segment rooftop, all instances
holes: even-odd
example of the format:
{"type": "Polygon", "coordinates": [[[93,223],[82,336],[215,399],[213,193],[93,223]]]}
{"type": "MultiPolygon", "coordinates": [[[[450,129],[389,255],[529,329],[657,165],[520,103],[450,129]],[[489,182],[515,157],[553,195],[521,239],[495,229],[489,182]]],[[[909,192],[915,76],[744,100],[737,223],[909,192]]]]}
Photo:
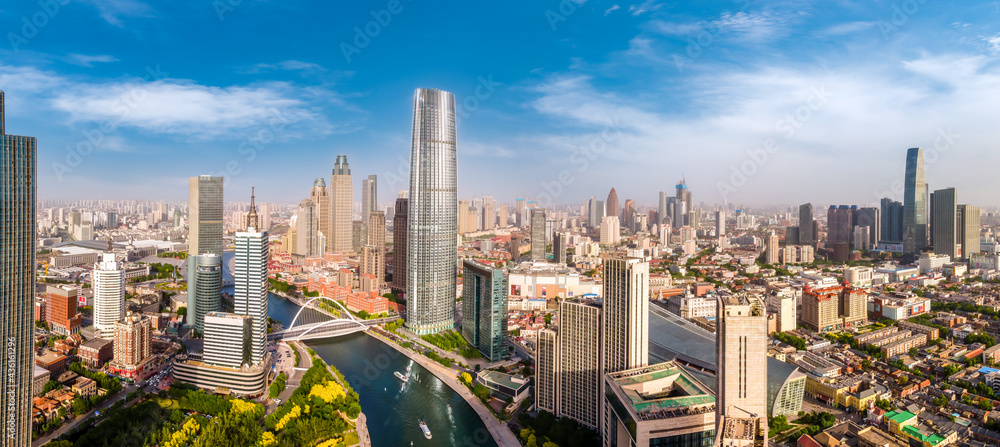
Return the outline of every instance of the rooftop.
{"type": "Polygon", "coordinates": [[[495,371],[489,370],[483,370],[478,375],[484,380],[508,388],[516,390],[520,389],[522,387],[526,386],[527,382],[522,376],[516,376],[495,371]]]}
{"type": "Polygon", "coordinates": [[[626,398],[635,413],[643,420],[660,419],[701,412],[714,411],[715,398],[709,388],[672,361],[610,374],[608,378],[614,388],[615,393],[626,398]]]}
{"type": "Polygon", "coordinates": [[[907,411],[893,411],[885,414],[885,418],[889,419],[897,423],[903,423],[911,419],[916,417],[916,415],[907,411]]]}

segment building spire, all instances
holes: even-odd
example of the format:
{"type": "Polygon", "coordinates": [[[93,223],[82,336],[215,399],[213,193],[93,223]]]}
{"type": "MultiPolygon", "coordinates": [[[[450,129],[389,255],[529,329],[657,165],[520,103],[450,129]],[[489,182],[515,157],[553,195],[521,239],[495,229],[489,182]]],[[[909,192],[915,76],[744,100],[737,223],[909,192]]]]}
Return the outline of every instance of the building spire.
{"type": "Polygon", "coordinates": [[[252,186],[251,201],[250,207],[247,216],[247,229],[252,228],[259,229],[259,219],[255,205],[255,187],[252,186]]]}
{"type": "Polygon", "coordinates": [[[0,90],[0,135],[5,135],[5,113],[4,98],[4,94],[3,90],[0,90]]]}

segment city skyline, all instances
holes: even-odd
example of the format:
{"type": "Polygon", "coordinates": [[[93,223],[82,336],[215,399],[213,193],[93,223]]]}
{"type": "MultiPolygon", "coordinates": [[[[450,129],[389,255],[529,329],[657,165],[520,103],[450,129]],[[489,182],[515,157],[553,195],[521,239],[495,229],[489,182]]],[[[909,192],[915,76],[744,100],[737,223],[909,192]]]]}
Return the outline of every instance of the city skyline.
{"type": "MultiPolygon", "coordinates": [[[[707,203],[723,201],[718,182],[734,186],[725,198],[732,203],[869,203],[887,195],[901,201],[903,170],[895,168],[896,152],[909,147],[935,148],[938,157],[926,169],[933,188],[957,187],[972,204],[995,205],[975,180],[997,157],[990,148],[997,135],[985,113],[998,95],[996,8],[982,2],[956,10],[940,4],[922,4],[900,24],[892,5],[778,4],[745,6],[725,1],[683,7],[660,4],[578,4],[569,15],[554,5],[524,5],[499,12],[503,20],[484,22],[477,7],[442,9],[405,4],[358,53],[345,49],[386,4],[339,5],[330,22],[297,14],[299,6],[256,4],[219,12],[208,6],[147,4],[136,0],[128,5],[80,5],[76,22],[53,19],[30,38],[14,39],[1,49],[0,87],[19,91],[12,103],[22,110],[11,124],[46,141],[39,155],[39,198],[84,198],[103,191],[131,198],[182,199],[181,180],[192,175],[186,161],[197,153],[209,173],[227,177],[227,187],[261,186],[282,202],[296,202],[301,194],[280,174],[326,175],[337,154],[348,154],[361,175],[379,175],[379,203],[387,203],[406,185],[407,93],[418,87],[438,87],[456,93],[464,141],[458,165],[484,174],[460,179],[459,196],[487,193],[497,197],[556,195],[555,203],[576,203],[598,193],[582,183],[600,165],[602,174],[623,179],[613,186],[642,205],[656,204],[656,192],[670,187],[633,174],[652,167],[676,178],[682,174],[707,203]],[[454,59],[441,55],[402,74],[389,68],[411,60],[417,49],[440,45],[441,35],[418,32],[420,24],[431,19],[460,23],[455,33],[469,36],[452,49],[472,56],[454,59]],[[231,40],[263,18],[281,23],[295,17],[298,34],[257,33],[246,49],[231,40]],[[178,16],[192,21],[204,31],[196,38],[181,33],[159,45],[148,39],[178,16]],[[495,22],[522,29],[524,35],[505,43],[484,42],[495,22]],[[585,169],[571,157],[590,143],[607,146],[585,169]],[[96,48],[66,39],[84,30],[110,43],[96,48]],[[258,149],[242,144],[259,132],[274,134],[258,149]],[[138,99],[125,115],[115,101],[132,92],[138,99]],[[67,156],[83,141],[97,146],[76,160],[67,156]],[[759,149],[772,136],[780,148],[763,160],[759,149]],[[207,37],[232,50],[224,54],[196,43],[207,37]],[[755,172],[743,181],[732,176],[745,162],[755,172]],[[546,189],[567,168],[574,181],[546,189]],[[950,177],[941,174],[965,169],[973,175],[950,177]],[[112,131],[100,131],[103,119],[116,123],[112,131]],[[529,44],[539,57],[521,58],[529,44]],[[846,170],[858,181],[839,182],[846,170]],[[515,170],[517,181],[498,186],[515,170]],[[305,33],[316,45],[298,45],[305,33]],[[606,31],[600,36],[589,35],[595,25],[606,31]],[[315,161],[303,171],[301,159],[315,161]],[[810,163],[823,169],[798,169],[810,163]],[[787,180],[798,188],[780,187],[787,180]]],[[[15,36],[21,36],[20,19],[39,11],[30,3],[1,11],[15,36]]]]}

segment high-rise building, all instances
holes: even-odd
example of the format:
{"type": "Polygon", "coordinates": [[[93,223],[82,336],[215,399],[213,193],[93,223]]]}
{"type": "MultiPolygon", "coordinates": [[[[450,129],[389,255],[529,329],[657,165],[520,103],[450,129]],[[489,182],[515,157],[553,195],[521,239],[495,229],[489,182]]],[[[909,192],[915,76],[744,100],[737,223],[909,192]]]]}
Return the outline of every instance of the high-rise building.
{"type": "Polygon", "coordinates": [[[558,394],[559,378],[557,374],[559,358],[558,345],[558,336],[555,331],[548,329],[538,330],[538,338],[536,355],[535,404],[537,408],[555,414],[560,414],[558,404],[558,394]]]}
{"type": "Polygon", "coordinates": [[[319,218],[315,204],[311,199],[302,199],[299,204],[296,216],[296,222],[297,246],[294,252],[307,258],[322,257],[322,251],[319,244],[320,240],[319,223],[319,218]]]}
{"type": "MultiPolygon", "coordinates": [[[[331,219],[329,191],[323,178],[317,178],[310,193],[310,197],[314,203],[318,223],[317,231],[325,238],[331,238],[331,219]]],[[[325,241],[323,245],[318,247],[318,251],[320,255],[326,251],[325,241]]],[[[256,230],[266,231],[268,229],[257,225],[256,230]]]]}
{"type": "Polygon", "coordinates": [[[626,199],[622,212],[621,218],[622,220],[622,224],[627,230],[631,234],[634,230],[634,220],[635,208],[632,199],[626,199]]]}
{"type": "Polygon", "coordinates": [[[188,245],[190,254],[197,255],[208,253],[213,253],[221,256],[223,251],[223,177],[204,175],[189,178],[189,234],[188,245]]]}
{"type": "Polygon", "coordinates": [[[352,251],[352,226],[353,188],[351,171],[345,155],[338,155],[331,175],[329,188],[330,204],[330,230],[332,234],[326,234],[327,246],[327,251],[335,251],[343,253],[352,251]]]}
{"type": "Polygon", "coordinates": [[[361,275],[368,274],[374,275],[376,279],[374,286],[376,290],[380,289],[384,281],[385,275],[385,213],[382,211],[372,211],[368,221],[368,244],[362,249],[361,275]]]}
{"type": "Polygon", "coordinates": [[[828,211],[828,223],[827,248],[833,250],[833,260],[837,262],[846,262],[849,258],[851,242],[853,234],[853,212],[850,206],[844,205],[839,206],[831,205],[828,211]]]}
{"type": "Polygon", "coordinates": [[[771,232],[767,240],[767,244],[765,252],[765,261],[767,264],[776,265],[780,262],[779,257],[780,250],[779,243],[779,236],[771,232]]]}
{"type": "Polygon", "coordinates": [[[911,148],[907,150],[904,183],[904,199],[903,204],[904,208],[903,223],[903,259],[909,262],[914,261],[918,255],[928,244],[927,187],[924,176],[923,152],[921,148],[911,148]]]}
{"type": "Polygon", "coordinates": [[[807,203],[799,206],[799,218],[798,245],[804,245],[815,246],[817,241],[816,226],[813,215],[813,208],[811,203],[807,203]]]}
{"type": "Polygon", "coordinates": [[[767,326],[767,317],[763,300],[743,294],[718,298],[716,326],[717,326],[716,353],[717,360],[716,379],[717,400],[716,413],[717,441],[716,446],[767,446],[767,358],[768,343],[767,326]]]}
{"type": "Polygon", "coordinates": [[[501,361],[506,355],[507,350],[503,343],[507,324],[508,307],[507,302],[507,278],[502,269],[496,269],[472,260],[465,260],[464,264],[463,281],[463,309],[462,334],[469,344],[479,350],[489,362],[501,361]]]}
{"type": "Polygon", "coordinates": [[[554,236],[553,244],[553,262],[565,264],[567,263],[567,250],[568,234],[563,232],[556,232],[554,236]]]}
{"type": "Polygon", "coordinates": [[[546,261],[546,234],[545,230],[546,218],[545,210],[541,208],[535,208],[531,210],[531,261],[542,262],[546,261]]]}
{"type": "Polygon", "coordinates": [[[267,231],[258,229],[259,219],[252,194],[251,203],[247,218],[245,231],[236,233],[235,237],[234,300],[234,314],[249,316],[251,320],[251,359],[254,364],[259,364],[264,361],[267,340],[268,288],[269,235],[267,231]]]}
{"type": "Polygon", "coordinates": [[[964,204],[958,206],[958,217],[959,221],[957,226],[959,231],[958,238],[961,248],[961,254],[964,259],[971,259],[972,254],[981,253],[981,240],[980,236],[981,224],[981,211],[979,207],[971,205],[964,204]]]}
{"type": "Polygon", "coordinates": [[[507,203],[501,203],[499,207],[498,224],[496,225],[500,228],[506,228],[508,225],[509,212],[507,203]]]}
{"type": "Polygon", "coordinates": [[[367,225],[371,212],[378,210],[377,179],[377,175],[369,175],[367,178],[362,180],[362,219],[367,225]]]}
{"type": "Polygon", "coordinates": [[[603,216],[600,231],[600,243],[602,244],[611,245],[619,243],[620,233],[620,228],[619,221],[617,216],[603,216]]]}
{"type": "Polygon", "coordinates": [[[903,239],[903,224],[904,208],[902,202],[894,201],[888,198],[883,198],[880,203],[881,209],[881,233],[879,241],[902,243],[903,239]]]}
{"type": "Polygon", "coordinates": [[[0,367],[4,377],[0,386],[0,406],[3,410],[3,434],[0,438],[0,447],[26,447],[30,445],[32,432],[32,405],[31,394],[33,375],[33,317],[35,285],[36,177],[36,138],[5,134],[4,92],[0,90],[0,195],[3,199],[0,209],[0,219],[3,229],[0,234],[0,306],[4,310],[0,330],[5,350],[0,359],[0,367]]]}
{"type": "Polygon", "coordinates": [[[593,428],[598,427],[601,404],[600,385],[603,375],[602,354],[599,346],[603,346],[602,310],[599,304],[592,302],[579,302],[566,300],[559,304],[559,322],[557,367],[555,372],[557,389],[558,411],[557,416],[571,418],[586,426],[593,428]]]}
{"type": "Polygon", "coordinates": [[[720,210],[716,212],[715,228],[716,226],[716,237],[720,237],[725,235],[725,230],[726,214],[725,210],[720,210]]]}
{"type": "Polygon", "coordinates": [[[116,254],[111,251],[111,241],[109,240],[107,252],[102,254],[102,260],[94,264],[92,273],[93,303],[93,323],[97,336],[101,338],[110,339],[114,336],[115,324],[125,316],[125,287],[124,268],[121,263],[117,261],[116,254]]]}
{"type": "Polygon", "coordinates": [[[187,325],[199,332],[204,332],[204,318],[207,313],[220,311],[221,305],[222,279],[222,257],[216,254],[209,253],[201,255],[189,257],[188,282],[188,292],[187,325]]]}
{"type": "Polygon", "coordinates": [[[953,260],[960,259],[960,247],[958,221],[958,202],[957,191],[954,187],[934,191],[932,195],[933,208],[931,214],[933,221],[933,253],[947,255],[953,260]]]}
{"type": "Polygon", "coordinates": [[[609,194],[605,203],[605,216],[613,216],[620,219],[620,211],[618,197],[615,188],[612,188],[609,194]]]}
{"type": "Polygon", "coordinates": [[[869,227],[867,244],[860,244],[858,240],[854,243],[857,245],[865,245],[873,249],[882,238],[882,224],[881,209],[877,207],[865,207],[857,210],[853,219],[853,223],[855,227],[869,227]]]}
{"type": "Polygon", "coordinates": [[[109,365],[109,371],[116,375],[138,381],[143,380],[151,374],[155,368],[153,364],[155,358],[152,354],[151,346],[152,334],[152,323],[149,317],[141,314],[129,312],[122,320],[115,323],[114,328],[113,359],[109,365]]]}
{"type": "Polygon", "coordinates": [[[615,372],[648,365],[649,264],[640,258],[605,258],[603,265],[603,293],[604,297],[603,310],[603,332],[604,372],[615,372]]]}
{"type": "Polygon", "coordinates": [[[588,227],[595,228],[599,226],[605,214],[604,201],[600,201],[593,197],[588,200],[588,227]]]}
{"type": "Polygon", "coordinates": [[[80,332],[81,320],[81,315],[77,312],[78,298],[77,289],[69,286],[49,285],[46,289],[46,300],[47,306],[45,320],[49,323],[52,333],[69,336],[80,332]]]}
{"type": "Polygon", "coordinates": [[[219,312],[210,312],[204,316],[204,361],[207,365],[234,368],[238,368],[254,364],[252,357],[252,320],[250,316],[219,312]]]}
{"type": "Polygon", "coordinates": [[[657,227],[662,224],[669,224],[673,222],[667,221],[667,217],[672,213],[667,209],[668,203],[668,193],[665,191],[659,191],[658,212],[658,220],[656,223],[657,227]]]}
{"type": "Polygon", "coordinates": [[[429,334],[453,328],[455,319],[457,248],[457,187],[455,98],[451,93],[434,89],[417,89],[414,96],[414,105],[411,148],[409,223],[407,273],[407,312],[406,325],[417,334],[429,334]]]}
{"type": "Polygon", "coordinates": [[[352,223],[352,228],[351,232],[352,236],[352,251],[355,252],[360,253],[365,245],[367,245],[367,241],[368,231],[367,226],[364,221],[358,220],[354,220],[352,223]]]}
{"type": "Polygon", "coordinates": [[[408,223],[408,198],[397,198],[395,203],[393,221],[393,260],[392,289],[397,292],[405,292],[407,285],[407,245],[408,223]]]}

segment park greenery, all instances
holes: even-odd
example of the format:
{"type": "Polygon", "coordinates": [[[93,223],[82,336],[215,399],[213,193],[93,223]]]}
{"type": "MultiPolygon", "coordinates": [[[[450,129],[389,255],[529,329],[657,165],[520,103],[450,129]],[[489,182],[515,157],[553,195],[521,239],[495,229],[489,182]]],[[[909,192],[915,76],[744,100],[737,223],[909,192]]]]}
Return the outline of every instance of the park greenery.
{"type": "Polygon", "coordinates": [[[358,396],[345,381],[333,376],[321,359],[314,357],[313,366],[304,374],[299,386],[288,400],[273,413],[264,418],[265,431],[262,436],[262,446],[279,445],[315,445],[322,441],[334,440],[331,445],[344,445],[347,441],[356,439],[356,434],[348,432],[353,430],[354,421],[361,412],[358,396]]]}
{"type": "Polygon", "coordinates": [[[774,333],[773,336],[774,338],[782,342],[794,347],[798,350],[803,351],[807,349],[806,343],[803,339],[787,333],[774,333]]]}
{"type": "Polygon", "coordinates": [[[473,347],[456,331],[451,330],[435,334],[423,335],[422,339],[443,350],[456,353],[467,359],[476,359],[481,358],[481,354],[473,347]]]}
{"type": "Polygon", "coordinates": [[[281,372],[275,379],[272,383],[269,388],[269,397],[272,399],[277,398],[279,394],[285,390],[287,377],[285,373],[281,372]]]}
{"type": "Polygon", "coordinates": [[[187,259],[187,252],[164,252],[156,254],[158,258],[168,258],[183,259],[187,259]]]}
{"type": "Polygon", "coordinates": [[[69,369],[73,372],[81,376],[95,381],[97,386],[108,391],[102,396],[95,396],[88,398],[81,396],[76,397],[73,401],[71,407],[72,411],[77,415],[81,415],[88,412],[106,399],[112,397],[122,390],[122,385],[117,379],[101,372],[93,372],[86,368],[79,361],[71,364],[69,369]]]}
{"type": "Polygon", "coordinates": [[[521,442],[527,447],[596,447],[601,445],[600,439],[595,432],[584,427],[574,420],[567,418],[557,418],[551,413],[544,411],[539,411],[536,417],[532,418],[527,412],[523,412],[518,415],[518,424],[523,428],[518,433],[521,442]]]}

